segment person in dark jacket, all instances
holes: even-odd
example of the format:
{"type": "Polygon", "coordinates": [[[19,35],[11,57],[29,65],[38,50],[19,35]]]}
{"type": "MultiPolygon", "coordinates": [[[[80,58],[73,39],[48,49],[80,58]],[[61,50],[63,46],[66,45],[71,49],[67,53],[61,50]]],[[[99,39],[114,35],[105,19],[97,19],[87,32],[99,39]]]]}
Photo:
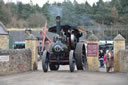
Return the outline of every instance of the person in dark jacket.
{"type": "Polygon", "coordinates": [[[104,62],[103,61],[104,57],[104,53],[102,49],[101,49],[99,53],[99,57],[100,67],[104,67],[104,62]]]}

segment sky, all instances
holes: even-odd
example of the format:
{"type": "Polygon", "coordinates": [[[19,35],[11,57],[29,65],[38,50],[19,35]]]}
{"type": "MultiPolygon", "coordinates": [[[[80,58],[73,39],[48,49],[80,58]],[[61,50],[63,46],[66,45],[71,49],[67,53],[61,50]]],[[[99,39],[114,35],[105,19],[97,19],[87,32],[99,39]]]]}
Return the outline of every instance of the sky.
{"type": "MultiPolygon", "coordinates": [[[[32,0],[33,4],[37,4],[41,7],[44,6],[42,5],[48,1],[48,0],[32,0]]],[[[91,6],[92,4],[97,2],[99,0],[76,0],[78,3],[85,3],[83,2],[88,1],[91,6]]],[[[30,3],[30,0],[4,0],[5,2],[9,1],[17,3],[15,2],[20,1],[24,3],[30,3]]],[[[50,4],[51,3],[56,2],[63,2],[65,0],[49,0],[50,4]]],[[[103,0],[106,1],[112,1],[110,0],[103,0]]],[[[74,0],[69,0],[73,2],[74,0]]]]}

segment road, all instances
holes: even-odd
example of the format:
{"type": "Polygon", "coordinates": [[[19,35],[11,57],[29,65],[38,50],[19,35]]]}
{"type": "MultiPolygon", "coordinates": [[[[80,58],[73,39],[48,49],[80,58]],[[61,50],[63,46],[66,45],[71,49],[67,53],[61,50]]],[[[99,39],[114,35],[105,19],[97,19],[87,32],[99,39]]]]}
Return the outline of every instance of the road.
{"type": "Polygon", "coordinates": [[[0,76],[0,85],[128,85],[128,73],[107,73],[103,71],[102,72],[98,72],[76,71],[73,73],[70,72],[68,66],[61,66],[60,70],[58,71],[50,71],[46,73],[43,72],[41,68],[41,64],[39,62],[39,67],[38,71],[28,72],[16,74],[3,76],[0,76]]]}

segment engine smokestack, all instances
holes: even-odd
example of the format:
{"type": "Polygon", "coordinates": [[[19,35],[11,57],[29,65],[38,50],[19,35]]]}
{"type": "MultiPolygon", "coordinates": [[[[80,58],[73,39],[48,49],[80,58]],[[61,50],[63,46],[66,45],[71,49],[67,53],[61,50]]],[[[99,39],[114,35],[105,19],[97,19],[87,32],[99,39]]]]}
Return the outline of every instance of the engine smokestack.
{"type": "Polygon", "coordinates": [[[56,19],[56,31],[59,36],[60,34],[61,27],[60,24],[60,20],[61,20],[60,16],[57,16],[56,19]]]}

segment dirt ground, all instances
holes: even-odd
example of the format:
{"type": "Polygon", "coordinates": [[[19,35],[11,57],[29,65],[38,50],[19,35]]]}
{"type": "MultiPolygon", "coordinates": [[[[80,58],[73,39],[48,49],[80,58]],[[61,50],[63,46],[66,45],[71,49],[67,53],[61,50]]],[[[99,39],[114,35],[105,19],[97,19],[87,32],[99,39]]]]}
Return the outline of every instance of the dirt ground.
{"type": "Polygon", "coordinates": [[[41,62],[39,62],[39,67],[38,71],[30,72],[21,73],[12,75],[0,76],[0,85],[128,85],[128,73],[106,73],[104,69],[100,69],[100,72],[94,72],[80,71],[76,71],[72,73],[69,71],[69,67],[67,66],[61,66],[60,70],[58,71],[50,71],[46,73],[43,72],[41,66],[41,62]]]}

